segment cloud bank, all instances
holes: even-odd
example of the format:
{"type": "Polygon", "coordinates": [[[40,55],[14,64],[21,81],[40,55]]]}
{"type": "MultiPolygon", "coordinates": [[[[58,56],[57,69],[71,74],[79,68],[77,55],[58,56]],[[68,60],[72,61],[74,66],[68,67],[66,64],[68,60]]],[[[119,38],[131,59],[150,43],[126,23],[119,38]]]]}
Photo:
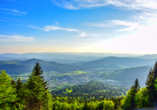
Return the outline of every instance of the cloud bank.
{"type": "Polygon", "coordinates": [[[149,11],[157,10],[157,1],[155,0],[52,0],[56,5],[61,6],[68,9],[76,9],[85,8],[100,7],[110,5],[112,5],[116,7],[124,7],[128,9],[142,10],[149,11]]]}
{"type": "Polygon", "coordinates": [[[3,10],[9,11],[15,13],[19,15],[24,15],[28,13],[25,12],[19,11],[15,9],[13,9],[1,8],[3,10]]]}
{"type": "Polygon", "coordinates": [[[27,42],[32,41],[35,39],[32,37],[26,37],[19,35],[13,35],[15,36],[7,35],[0,35],[0,42],[27,42]]]}
{"type": "Polygon", "coordinates": [[[70,28],[65,28],[57,26],[46,26],[43,28],[38,27],[30,25],[29,24],[30,27],[41,30],[48,32],[51,31],[59,30],[63,31],[74,32],[79,33],[79,35],[73,37],[85,37],[90,35],[92,34],[88,34],[85,32],[80,31],[76,29],[70,28]]]}

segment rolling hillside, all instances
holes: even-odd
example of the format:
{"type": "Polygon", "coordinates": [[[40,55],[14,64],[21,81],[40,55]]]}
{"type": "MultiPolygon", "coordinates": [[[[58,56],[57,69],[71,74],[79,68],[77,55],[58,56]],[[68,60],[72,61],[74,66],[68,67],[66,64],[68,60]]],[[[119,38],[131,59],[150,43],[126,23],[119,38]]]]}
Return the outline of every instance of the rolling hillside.
{"type": "Polygon", "coordinates": [[[53,61],[50,61],[50,62],[37,59],[35,59],[35,58],[23,61],[16,60],[12,61],[0,61],[0,70],[5,70],[9,73],[18,74],[20,73],[31,72],[32,69],[36,63],[37,61],[41,65],[44,72],[56,71],[61,72],[71,71],[80,70],[92,70],[101,69],[101,67],[104,71],[109,70],[111,71],[119,69],[123,69],[128,67],[141,66],[150,65],[150,66],[154,64],[155,60],[149,60],[136,58],[120,57],[107,57],[102,59],[96,60],[95,60],[87,62],[74,63],[70,65],[66,64],[57,63],[53,61]]]}
{"type": "Polygon", "coordinates": [[[132,86],[132,85],[137,77],[139,80],[139,82],[141,86],[145,86],[145,82],[151,67],[147,66],[140,66],[142,67],[138,67],[128,68],[124,69],[115,71],[108,75],[105,74],[101,76],[102,78],[106,79],[110,79],[115,80],[121,83],[121,85],[125,85],[132,86]]]}
{"type": "Polygon", "coordinates": [[[118,69],[120,69],[122,67],[131,67],[140,66],[149,65],[153,65],[155,62],[155,60],[151,60],[143,59],[136,58],[122,57],[108,57],[101,59],[88,62],[77,63],[74,65],[79,65],[77,66],[81,69],[87,70],[86,69],[102,68],[118,69]]]}
{"type": "Polygon", "coordinates": [[[1,61],[0,64],[0,70],[5,70],[8,72],[6,73],[13,74],[18,74],[22,73],[31,72],[36,63],[36,62],[40,62],[38,63],[43,67],[41,68],[45,71],[44,72],[56,71],[60,72],[71,71],[76,70],[76,67],[70,65],[57,63],[55,62],[50,62],[44,61],[37,59],[29,59],[31,60],[21,61],[1,61]]]}

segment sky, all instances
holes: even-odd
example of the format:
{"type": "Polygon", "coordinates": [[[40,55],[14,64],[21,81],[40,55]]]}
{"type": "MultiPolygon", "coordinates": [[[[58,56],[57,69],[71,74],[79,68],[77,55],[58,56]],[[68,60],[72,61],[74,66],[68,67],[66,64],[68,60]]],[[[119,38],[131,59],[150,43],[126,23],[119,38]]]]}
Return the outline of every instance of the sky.
{"type": "Polygon", "coordinates": [[[0,0],[0,53],[24,53],[35,52],[39,53],[44,52],[76,52],[81,53],[85,52],[104,53],[117,53],[140,54],[157,54],[157,0],[0,0]]]}

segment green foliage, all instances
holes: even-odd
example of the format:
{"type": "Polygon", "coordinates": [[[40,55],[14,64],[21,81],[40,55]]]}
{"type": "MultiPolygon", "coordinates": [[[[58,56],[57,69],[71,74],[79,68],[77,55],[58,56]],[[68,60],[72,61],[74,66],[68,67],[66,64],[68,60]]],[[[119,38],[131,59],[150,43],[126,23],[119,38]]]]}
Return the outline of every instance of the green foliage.
{"type": "MultiPolygon", "coordinates": [[[[16,82],[9,77],[5,71],[1,71],[0,76],[0,110],[55,110],[131,110],[137,108],[151,107],[154,103],[155,100],[156,102],[157,90],[157,62],[155,65],[153,69],[154,70],[150,70],[146,83],[146,87],[140,89],[140,87],[138,79],[136,79],[134,84],[131,89],[127,92],[127,95],[122,97],[116,98],[119,94],[119,96],[122,95],[117,93],[123,93],[125,90],[117,86],[108,84],[101,83],[97,81],[91,81],[83,85],[73,86],[67,87],[58,91],[55,91],[55,93],[58,93],[58,96],[54,95],[52,95],[49,91],[47,87],[47,82],[44,81],[43,72],[39,63],[36,63],[35,68],[34,66],[33,70],[26,83],[21,82],[20,78],[16,82]]],[[[79,71],[75,74],[82,74],[82,71],[79,71]]]]}
{"type": "Polygon", "coordinates": [[[47,98],[47,85],[45,81],[44,83],[44,77],[42,76],[43,72],[43,70],[41,70],[41,65],[40,67],[39,63],[36,63],[35,67],[34,68],[30,77],[29,76],[27,83],[26,81],[27,93],[29,97],[29,98],[26,99],[28,103],[27,106],[27,108],[32,109],[37,108],[35,109],[39,109],[44,106],[45,108],[45,105],[47,109],[49,107],[47,106],[49,105],[45,104],[45,100],[47,104],[48,99],[47,98]],[[33,101],[33,105],[32,103],[33,101]]]}
{"type": "Polygon", "coordinates": [[[133,89],[132,89],[127,92],[127,96],[123,98],[125,99],[122,100],[123,109],[126,110],[131,110],[132,108],[131,102],[133,89]]]}
{"type": "Polygon", "coordinates": [[[147,93],[148,93],[148,88],[147,90],[145,86],[144,88],[141,88],[137,93],[135,97],[136,104],[136,108],[138,108],[149,107],[150,103],[149,101],[149,97],[147,93]]]}
{"type": "Polygon", "coordinates": [[[18,103],[17,102],[19,99],[17,97],[15,86],[14,84],[11,84],[11,79],[7,74],[5,71],[1,71],[0,76],[0,109],[2,110],[6,110],[17,109],[17,105],[19,110],[20,108],[21,110],[21,105],[18,103]]]}
{"type": "Polygon", "coordinates": [[[114,104],[110,99],[109,101],[105,100],[103,102],[103,110],[113,110],[114,108],[114,104]]]}
{"type": "Polygon", "coordinates": [[[112,84],[108,84],[97,81],[89,81],[88,83],[81,85],[70,86],[68,87],[57,90],[54,90],[50,92],[54,95],[68,96],[77,97],[82,97],[82,99],[85,95],[86,97],[84,99],[92,97],[95,97],[96,99],[100,99],[104,97],[106,98],[115,97],[122,96],[120,95],[125,94],[128,89],[124,87],[120,87],[112,84]]]}
{"type": "Polygon", "coordinates": [[[140,89],[140,85],[139,84],[138,77],[135,81],[134,85],[135,91],[136,94],[140,89]]]}
{"type": "Polygon", "coordinates": [[[153,106],[153,104],[155,100],[155,96],[156,92],[155,88],[155,84],[154,84],[155,82],[154,79],[155,81],[154,77],[155,79],[154,74],[155,65],[153,70],[152,68],[149,72],[146,83],[147,92],[148,96],[148,101],[149,99],[150,105],[148,106],[153,106]]]}
{"type": "Polygon", "coordinates": [[[156,89],[157,91],[157,77],[154,84],[156,89]]]}

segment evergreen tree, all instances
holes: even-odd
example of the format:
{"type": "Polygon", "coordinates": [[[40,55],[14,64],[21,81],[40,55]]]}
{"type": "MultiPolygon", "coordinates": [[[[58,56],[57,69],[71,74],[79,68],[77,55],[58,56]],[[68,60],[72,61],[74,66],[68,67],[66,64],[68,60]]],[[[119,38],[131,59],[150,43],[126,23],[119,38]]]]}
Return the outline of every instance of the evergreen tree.
{"type": "Polygon", "coordinates": [[[18,91],[23,88],[23,84],[20,79],[19,77],[17,81],[16,90],[18,91]]]}
{"type": "Polygon", "coordinates": [[[156,92],[154,84],[155,82],[155,78],[157,74],[156,71],[157,73],[157,62],[156,62],[153,68],[154,69],[150,69],[146,82],[147,93],[148,95],[148,99],[150,103],[149,107],[150,105],[151,107],[154,106],[154,103],[156,99],[155,96],[156,98],[156,92]]]}
{"type": "Polygon", "coordinates": [[[136,104],[135,100],[136,90],[134,86],[132,86],[131,91],[131,99],[130,100],[131,110],[136,108],[136,104]]]}
{"type": "Polygon", "coordinates": [[[23,105],[24,108],[25,106],[25,100],[27,97],[26,96],[25,89],[22,82],[21,83],[20,78],[18,78],[17,83],[15,87],[16,88],[17,98],[20,100],[16,102],[21,103],[19,104],[23,105]]]}
{"type": "Polygon", "coordinates": [[[155,81],[157,78],[157,62],[156,62],[153,68],[153,96],[154,94],[153,101],[153,106],[155,106],[155,104],[157,101],[157,90],[155,88],[155,81]]]}
{"type": "Polygon", "coordinates": [[[11,84],[15,86],[16,86],[16,82],[12,79],[11,80],[11,84]]]}
{"type": "Polygon", "coordinates": [[[41,70],[41,67],[38,62],[35,66],[30,77],[28,78],[27,85],[28,90],[29,98],[27,99],[29,103],[28,102],[28,107],[26,108],[36,108],[36,110],[41,109],[44,107],[45,108],[47,108],[47,84],[48,83],[44,82],[44,77],[42,76],[43,72],[43,70],[41,70]]]}
{"type": "Polygon", "coordinates": [[[88,107],[87,103],[86,101],[83,109],[84,110],[90,110],[89,105],[88,107]]]}
{"type": "Polygon", "coordinates": [[[147,79],[145,84],[147,85],[145,86],[149,86],[151,82],[150,80],[150,76],[153,76],[153,73],[152,68],[151,68],[148,74],[147,79]]]}
{"type": "Polygon", "coordinates": [[[115,104],[114,109],[118,109],[118,102],[116,100],[115,104]]]}
{"type": "Polygon", "coordinates": [[[53,104],[53,110],[55,110],[55,104],[53,104]]]}
{"type": "Polygon", "coordinates": [[[140,89],[139,83],[138,79],[136,79],[134,84],[131,88],[129,92],[128,90],[127,98],[126,96],[125,101],[123,106],[124,110],[132,110],[136,108],[137,107],[135,99],[135,97],[137,93],[140,89]]]}
{"type": "MultiPolygon", "coordinates": [[[[18,101],[17,94],[16,95],[16,90],[12,84],[11,83],[11,79],[7,74],[5,71],[1,71],[0,76],[0,108],[4,110],[17,109],[15,105],[16,101],[18,101]]],[[[20,109],[20,104],[18,108],[20,109]]]]}
{"type": "Polygon", "coordinates": [[[43,70],[41,68],[40,64],[37,62],[35,66],[32,71],[32,73],[35,73],[31,75],[38,76],[39,76],[42,83],[46,91],[47,89],[48,91],[47,82],[44,81],[44,76],[42,76],[43,72],[43,70]]]}
{"type": "Polygon", "coordinates": [[[157,77],[157,62],[156,62],[153,68],[153,69],[154,81],[157,77]]]}
{"type": "Polygon", "coordinates": [[[139,84],[138,77],[135,81],[134,85],[135,93],[137,93],[140,89],[140,85],[139,84]]]}

